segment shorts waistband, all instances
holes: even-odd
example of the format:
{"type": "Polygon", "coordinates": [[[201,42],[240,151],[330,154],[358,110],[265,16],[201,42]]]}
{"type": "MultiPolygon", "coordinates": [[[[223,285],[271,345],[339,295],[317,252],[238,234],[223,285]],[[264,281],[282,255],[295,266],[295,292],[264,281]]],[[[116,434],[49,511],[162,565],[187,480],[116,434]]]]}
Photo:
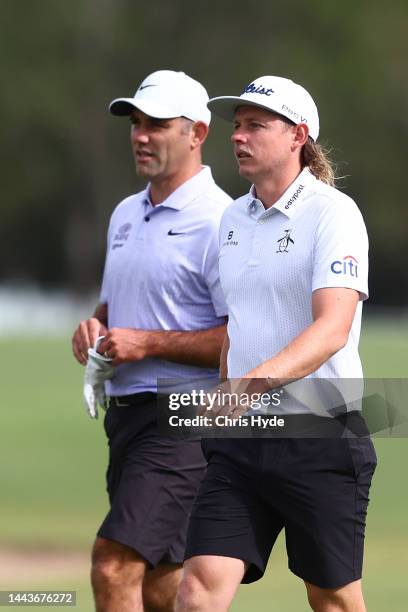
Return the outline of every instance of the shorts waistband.
{"type": "Polygon", "coordinates": [[[332,418],[325,417],[313,414],[302,414],[278,415],[284,417],[285,427],[280,431],[276,429],[276,435],[271,437],[306,437],[330,438],[355,437],[364,437],[369,436],[369,431],[363,416],[360,411],[356,410],[337,415],[332,418]]]}
{"type": "Polygon", "coordinates": [[[109,407],[119,408],[123,408],[135,406],[142,404],[149,403],[155,401],[157,397],[157,393],[151,392],[143,392],[134,394],[122,396],[109,396],[109,407]]]}

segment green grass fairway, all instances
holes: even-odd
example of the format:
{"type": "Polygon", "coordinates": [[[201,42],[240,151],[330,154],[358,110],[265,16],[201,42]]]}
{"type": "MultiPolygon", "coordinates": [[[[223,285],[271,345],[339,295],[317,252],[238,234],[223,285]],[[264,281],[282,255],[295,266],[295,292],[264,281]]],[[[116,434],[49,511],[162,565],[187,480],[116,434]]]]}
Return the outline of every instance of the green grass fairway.
{"type": "MultiPolygon", "coordinates": [[[[107,508],[104,477],[107,455],[107,447],[101,420],[94,422],[89,419],[82,404],[82,369],[71,356],[69,339],[19,339],[0,340],[2,360],[1,417],[1,466],[0,479],[1,495],[0,550],[25,550],[28,554],[54,549],[68,555],[70,551],[89,550],[95,531],[107,508]]],[[[370,612],[406,612],[408,599],[408,488],[403,477],[408,459],[408,439],[375,439],[379,463],[372,490],[367,531],[365,569],[365,593],[370,612]]],[[[308,609],[302,583],[287,570],[284,542],[282,536],[272,554],[265,579],[253,585],[242,586],[232,608],[234,612],[258,611],[301,612],[308,609]]],[[[367,323],[363,329],[361,349],[366,377],[408,377],[408,324],[393,324],[378,320],[367,323]]],[[[36,572],[17,567],[15,577],[5,582],[0,567],[0,588],[74,589],[78,591],[77,612],[88,612],[93,609],[86,566],[79,564],[77,575],[55,577],[52,572],[39,579],[36,572]]]]}

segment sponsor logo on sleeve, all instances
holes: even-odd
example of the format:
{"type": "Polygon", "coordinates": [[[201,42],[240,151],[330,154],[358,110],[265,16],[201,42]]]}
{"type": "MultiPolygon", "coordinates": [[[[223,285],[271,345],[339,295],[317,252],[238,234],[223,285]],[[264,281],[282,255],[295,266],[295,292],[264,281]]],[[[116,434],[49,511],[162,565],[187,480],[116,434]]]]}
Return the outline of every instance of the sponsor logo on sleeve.
{"type": "Polygon", "coordinates": [[[330,268],[333,273],[338,275],[340,274],[353,277],[358,278],[358,261],[355,257],[351,255],[347,255],[342,258],[342,260],[336,260],[332,262],[330,268]]]}

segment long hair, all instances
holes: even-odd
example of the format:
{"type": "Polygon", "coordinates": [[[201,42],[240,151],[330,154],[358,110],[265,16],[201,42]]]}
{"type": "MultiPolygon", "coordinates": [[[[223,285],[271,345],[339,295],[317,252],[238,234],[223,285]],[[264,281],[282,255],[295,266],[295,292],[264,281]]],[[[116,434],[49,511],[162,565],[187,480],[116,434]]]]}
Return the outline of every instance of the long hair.
{"type": "Polygon", "coordinates": [[[329,151],[322,146],[316,143],[309,137],[306,143],[303,147],[301,155],[301,159],[302,167],[308,166],[312,174],[318,179],[331,186],[335,186],[336,177],[335,174],[335,167],[329,156],[329,151]]]}

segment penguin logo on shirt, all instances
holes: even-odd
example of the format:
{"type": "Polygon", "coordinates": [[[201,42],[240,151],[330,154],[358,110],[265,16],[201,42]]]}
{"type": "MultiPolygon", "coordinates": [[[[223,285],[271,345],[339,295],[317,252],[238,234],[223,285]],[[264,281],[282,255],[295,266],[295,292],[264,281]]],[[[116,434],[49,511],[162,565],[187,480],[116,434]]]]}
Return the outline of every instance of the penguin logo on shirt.
{"type": "Polygon", "coordinates": [[[290,245],[290,243],[294,244],[294,241],[290,236],[292,230],[291,229],[287,229],[286,231],[285,229],[285,235],[277,241],[278,245],[278,250],[275,252],[278,253],[288,252],[288,248],[290,245]]]}

